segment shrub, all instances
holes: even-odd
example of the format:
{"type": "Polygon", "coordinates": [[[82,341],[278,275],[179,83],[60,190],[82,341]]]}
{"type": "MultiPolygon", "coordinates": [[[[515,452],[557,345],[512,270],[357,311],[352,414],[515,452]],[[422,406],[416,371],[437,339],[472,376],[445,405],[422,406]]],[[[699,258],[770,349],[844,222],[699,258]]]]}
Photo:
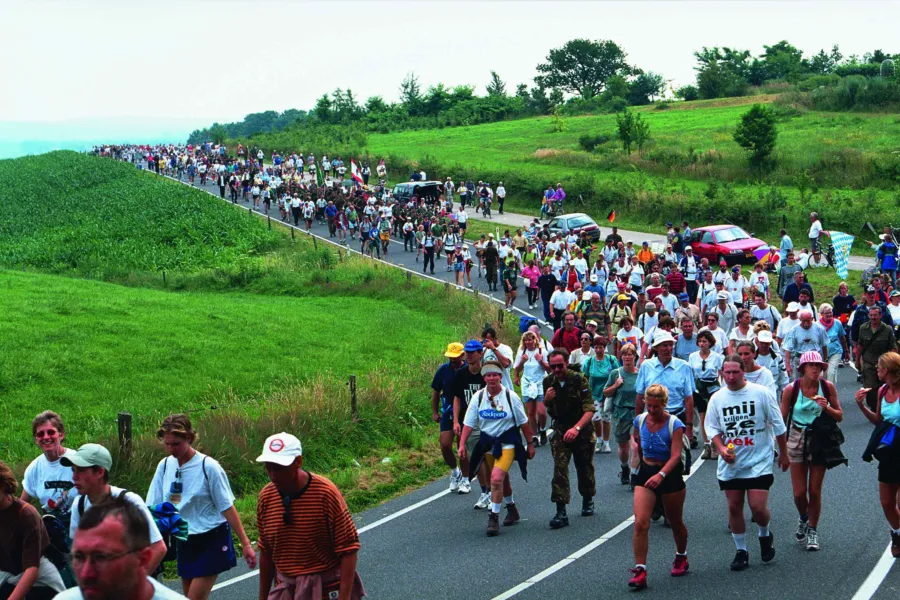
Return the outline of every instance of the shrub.
{"type": "Polygon", "coordinates": [[[696,86],[692,85],[686,85],[676,90],[676,96],[686,101],[691,101],[699,99],[700,95],[699,90],[696,86]]]}
{"type": "Polygon", "coordinates": [[[586,133],[579,137],[579,146],[584,150],[588,152],[593,152],[597,147],[607,143],[612,139],[611,136],[604,134],[588,134],[586,133]]]}

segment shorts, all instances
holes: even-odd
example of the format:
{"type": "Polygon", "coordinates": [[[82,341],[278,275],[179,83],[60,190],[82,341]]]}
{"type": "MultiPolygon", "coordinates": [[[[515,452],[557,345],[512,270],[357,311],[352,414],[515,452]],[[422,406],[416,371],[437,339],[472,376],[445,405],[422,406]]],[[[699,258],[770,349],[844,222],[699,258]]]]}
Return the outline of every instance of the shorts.
{"type": "Polygon", "coordinates": [[[536,397],[531,398],[525,397],[522,398],[523,403],[527,404],[530,402],[535,402],[542,403],[544,402],[544,398],[543,394],[540,394],[536,397]]]}
{"type": "Polygon", "coordinates": [[[592,422],[602,421],[606,423],[610,423],[612,418],[613,399],[610,397],[600,400],[594,399],[594,405],[595,411],[592,417],[592,422]]]}
{"type": "Polygon", "coordinates": [[[811,463],[811,454],[808,443],[806,443],[806,430],[798,427],[792,424],[789,430],[787,442],[788,457],[791,463],[811,463]]]}
{"type": "Polygon", "coordinates": [[[453,267],[455,272],[462,272],[464,268],[464,263],[463,263],[457,262],[459,263],[454,263],[453,267]]]}
{"type": "Polygon", "coordinates": [[[226,522],[213,529],[201,534],[189,535],[186,542],[177,542],[177,568],[178,576],[184,579],[190,579],[218,575],[235,567],[237,563],[231,528],[226,522]]]}
{"type": "Polygon", "coordinates": [[[442,408],[440,419],[440,432],[451,431],[453,430],[453,406],[442,408]]]}
{"type": "Polygon", "coordinates": [[[618,444],[625,444],[633,437],[633,431],[634,409],[632,408],[627,416],[620,418],[618,416],[614,419],[615,423],[613,433],[615,440],[618,444]]]}
{"type": "Polygon", "coordinates": [[[774,476],[771,474],[753,478],[737,478],[729,480],[719,480],[719,487],[721,491],[734,490],[738,490],[742,491],[751,490],[763,490],[768,491],[774,482],[774,476]]]}
{"type": "MultiPolygon", "coordinates": [[[[679,463],[674,470],[665,477],[660,485],[652,491],[658,496],[675,493],[685,489],[686,487],[683,476],[683,466],[679,463]]],[[[631,475],[631,483],[636,487],[645,487],[645,483],[662,469],[662,465],[649,465],[642,460],[640,464],[638,473],[631,475]]]]}
{"type": "Polygon", "coordinates": [[[472,455],[477,445],[480,440],[480,430],[473,430],[470,435],[467,441],[465,446],[468,456],[472,455]]]}
{"type": "Polygon", "coordinates": [[[512,286],[507,280],[503,280],[503,285],[505,293],[513,293],[517,292],[517,285],[512,284],[512,286]]]}
{"type": "Polygon", "coordinates": [[[879,483],[891,484],[895,485],[900,484],[900,463],[894,460],[889,460],[887,461],[878,463],[878,479],[879,483]]]}
{"type": "Polygon", "coordinates": [[[390,239],[390,233],[386,232],[382,232],[379,237],[383,241],[389,241],[390,239]]]}
{"type": "Polygon", "coordinates": [[[496,458],[489,452],[484,455],[485,462],[490,471],[494,468],[498,468],[507,473],[508,473],[515,459],[515,448],[513,445],[503,444],[502,451],[500,458],[496,458]]]}
{"type": "Polygon", "coordinates": [[[698,392],[693,395],[694,402],[694,406],[698,413],[704,413],[706,412],[711,395],[720,388],[718,382],[712,383],[703,381],[699,379],[695,379],[695,386],[698,392]]]}

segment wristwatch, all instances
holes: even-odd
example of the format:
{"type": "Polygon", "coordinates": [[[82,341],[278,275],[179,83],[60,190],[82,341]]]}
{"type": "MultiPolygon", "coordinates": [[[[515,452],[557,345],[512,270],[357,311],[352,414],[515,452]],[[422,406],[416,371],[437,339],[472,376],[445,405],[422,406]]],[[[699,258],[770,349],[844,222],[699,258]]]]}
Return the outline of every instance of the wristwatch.
{"type": "Polygon", "coordinates": [[[575,425],[574,428],[579,432],[581,432],[581,427],[580,427],[577,425],[575,425]]]}
{"type": "Polygon", "coordinates": [[[665,472],[661,470],[658,473],[664,480],[667,476],[665,472]]]}

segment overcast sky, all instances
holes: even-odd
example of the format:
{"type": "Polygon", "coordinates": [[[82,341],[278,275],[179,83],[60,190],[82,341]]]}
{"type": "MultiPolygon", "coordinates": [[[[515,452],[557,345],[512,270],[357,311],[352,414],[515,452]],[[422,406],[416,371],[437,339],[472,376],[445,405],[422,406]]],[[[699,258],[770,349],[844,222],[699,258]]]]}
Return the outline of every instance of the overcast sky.
{"type": "Polygon", "coordinates": [[[694,81],[692,51],[703,46],[726,45],[761,52],[763,45],[786,39],[809,54],[838,43],[845,55],[879,49],[898,52],[899,2],[727,2],[512,2],[365,1],[349,2],[260,2],[249,0],[154,0],[150,2],[71,0],[65,2],[0,0],[4,26],[0,42],[0,122],[116,118],[116,128],[185,118],[184,123],[241,120],[246,113],[293,108],[309,109],[320,94],[349,86],[361,101],[374,94],[396,101],[400,79],[413,70],[424,87],[440,81],[449,85],[474,84],[482,94],[491,69],[498,71],[511,92],[520,81],[532,84],[536,64],[544,59],[548,50],[576,37],[609,38],[622,45],[634,65],[663,74],[678,85],[694,81]]]}

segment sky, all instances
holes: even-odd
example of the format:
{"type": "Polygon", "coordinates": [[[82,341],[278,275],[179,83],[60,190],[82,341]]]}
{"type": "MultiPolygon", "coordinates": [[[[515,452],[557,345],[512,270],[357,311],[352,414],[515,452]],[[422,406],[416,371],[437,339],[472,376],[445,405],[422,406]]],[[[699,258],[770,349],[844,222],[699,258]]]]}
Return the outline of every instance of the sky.
{"type": "Polygon", "coordinates": [[[372,94],[396,102],[399,84],[406,74],[414,71],[424,89],[433,84],[473,84],[481,94],[493,68],[513,91],[518,83],[532,84],[536,66],[550,50],[573,38],[612,39],[625,49],[632,64],[662,74],[676,86],[694,82],[694,51],[703,46],[730,46],[762,53],[762,46],[786,39],[809,55],[838,43],[844,55],[874,50],[899,51],[900,2],[829,1],[586,2],[456,1],[351,1],[155,0],[151,2],[124,2],[120,0],[0,0],[0,14],[5,25],[0,47],[0,143],[55,135],[61,139],[106,136],[119,140],[184,134],[197,126],[241,120],[247,113],[291,108],[310,109],[320,94],[349,86],[362,103],[372,94]]]}

